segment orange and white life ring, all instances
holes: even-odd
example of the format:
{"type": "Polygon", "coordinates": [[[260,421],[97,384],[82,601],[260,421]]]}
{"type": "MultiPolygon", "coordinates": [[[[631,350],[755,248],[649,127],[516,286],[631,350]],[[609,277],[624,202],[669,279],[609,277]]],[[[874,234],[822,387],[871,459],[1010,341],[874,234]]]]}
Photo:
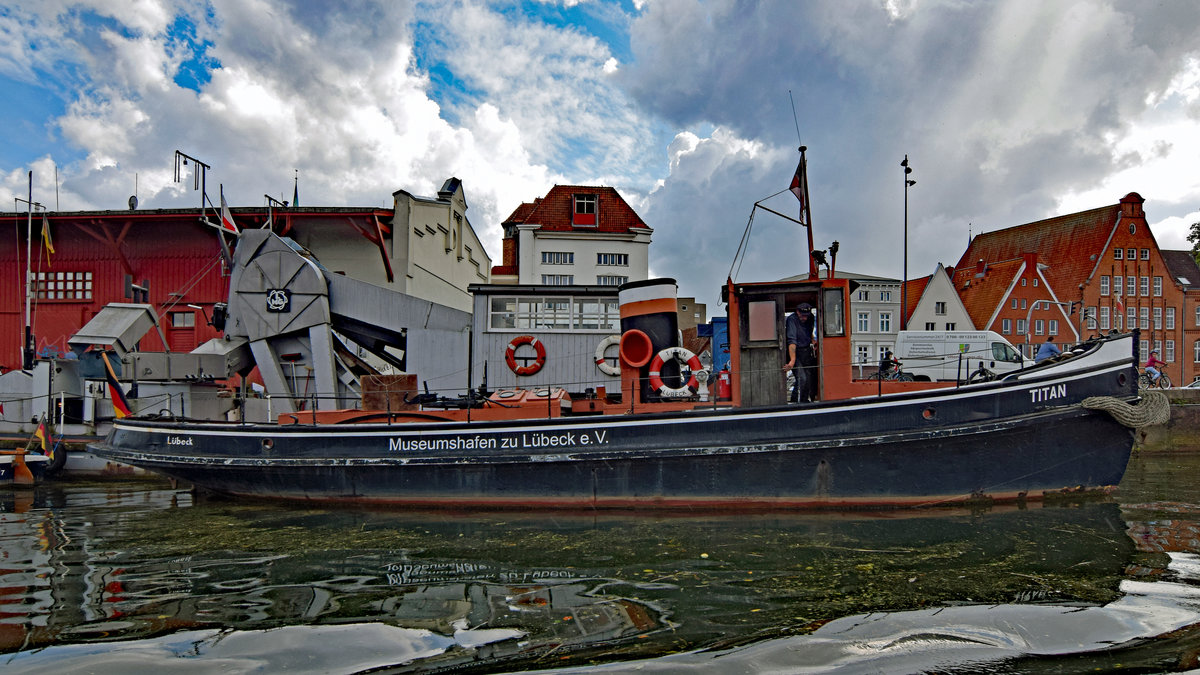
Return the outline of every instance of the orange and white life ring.
{"type": "Polygon", "coordinates": [[[651,388],[661,396],[666,397],[684,397],[693,395],[697,393],[699,386],[697,375],[703,368],[699,358],[693,353],[682,347],[671,347],[659,351],[649,365],[649,379],[651,388]],[[682,386],[675,388],[669,387],[664,384],[661,377],[661,370],[664,364],[669,359],[673,359],[681,363],[681,376],[684,365],[690,372],[690,377],[682,386]]]}
{"type": "Polygon", "coordinates": [[[620,370],[619,366],[611,364],[608,362],[605,356],[607,349],[612,346],[618,346],[620,342],[620,335],[610,335],[602,340],[596,348],[594,361],[598,369],[603,373],[611,376],[620,375],[620,370]]]}
{"type": "Polygon", "coordinates": [[[508,345],[505,354],[506,365],[518,376],[527,376],[537,373],[544,366],[546,359],[546,351],[544,345],[536,337],[529,335],[516,336],[508,345]],[[515,355],[516,348],[528,344],[536,349],[537,359],[533,363],[523,366],[518,366],[515,355]]]}

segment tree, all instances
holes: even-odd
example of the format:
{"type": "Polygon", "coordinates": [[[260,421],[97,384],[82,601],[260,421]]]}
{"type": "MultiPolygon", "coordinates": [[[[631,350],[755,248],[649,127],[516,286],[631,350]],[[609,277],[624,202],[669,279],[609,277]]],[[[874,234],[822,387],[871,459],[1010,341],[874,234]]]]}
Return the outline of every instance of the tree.
{"type": "Polygon", "coordinates": [[[1189,233],[1186,239],[1193,244],[1191,251],[1192,257],[1200,265],[1200,222],[1190,224],[1189,233]]]}

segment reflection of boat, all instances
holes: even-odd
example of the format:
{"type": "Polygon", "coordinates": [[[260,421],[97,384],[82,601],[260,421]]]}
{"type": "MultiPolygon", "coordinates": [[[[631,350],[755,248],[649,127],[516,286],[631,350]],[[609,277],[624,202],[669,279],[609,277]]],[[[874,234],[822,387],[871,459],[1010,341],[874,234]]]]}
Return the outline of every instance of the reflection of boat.
{"type": "MultiPolygon", "coordinates": [[[[1133,443],[1132,433],[1108,413],[1083,406],[1085,399],[1103,397],[1118,406],[1135,398],[1136,334],[1096,337],[1062,361],[1041,364],[983,384],[854,380],[848,306],[855,283],[813,270],[805,281],[725,284],[732,374],[708,401],[699,359],[677,345],[675,281],[663,278],[621,286],[620,392],[589,392],[573,397],[562,389],[507,390],[450,401],[418,396],[419,409],[287,411],[273,424],[240,424],[171,419],[120,419],[105,441],[91,446],[100,456],[156,471],[216,492],[259,497],[440,506],[736,508],[912,506],[961,501],[1038,499],[1051,492],[1114,486],[1120,481],[1133,443]],[[818,308],[817,405],[786,405],[784,324],[787,314],[803,302],[818,308]]],[[[271,328],[272,332],[249,336],[258,365],[286,384],[285,357],[314,359],[317,391],[332,398],[343,393],[333,369],[323,376],[321,362],[335,360],[319,319],[370,335],[342,284],[267,231],[243,231],[237,250],[227,325],[271,328]],[[271,340],[300,350],[280,356],[269,349],[271,340]],[[293,301],[261,306],[273,294],[293,301]]],[[[986,356],[966,354],[963,372],[984,371],[986,356]]]]}

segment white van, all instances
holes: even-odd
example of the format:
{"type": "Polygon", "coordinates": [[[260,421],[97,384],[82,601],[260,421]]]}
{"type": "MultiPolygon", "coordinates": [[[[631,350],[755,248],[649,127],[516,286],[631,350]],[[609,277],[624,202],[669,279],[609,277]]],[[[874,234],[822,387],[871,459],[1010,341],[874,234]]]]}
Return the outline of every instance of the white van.
{"type": "Polygon", "coordinates": [[[898,332],[894,358],[902,362],[903,370],[918,380],[964,381],[982,365],[998,375],[1033,366],[1034,362],[1026,358],[1002,336],[992,331],[921,331],[910,330],[898,332]]]}

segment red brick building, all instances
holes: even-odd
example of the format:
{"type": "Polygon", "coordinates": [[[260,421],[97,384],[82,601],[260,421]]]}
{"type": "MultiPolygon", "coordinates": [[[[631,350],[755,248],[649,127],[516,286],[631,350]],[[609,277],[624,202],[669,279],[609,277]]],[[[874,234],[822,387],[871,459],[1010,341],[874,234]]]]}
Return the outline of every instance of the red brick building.
{"type": "Polygon", "coordinates": [[[1200,281],[1200,269],[1174,252],[1161,251],[1146,221],[1142,196],[1130,192],[1117,204],[976,235],[953,271],[952,280],[977,329],[995,330],[1020,347],[1028,340],[1033,349],[1056,331],[1056,342],[1071,343],[1095,333],[1137,329],[1141,331],[1140,357],[1143,361],[1151,348],[1157,348],[1169,374],[1176,383],[1190,382],[1200,371],[1200,290],[1192,285],[1200,281]]]}

